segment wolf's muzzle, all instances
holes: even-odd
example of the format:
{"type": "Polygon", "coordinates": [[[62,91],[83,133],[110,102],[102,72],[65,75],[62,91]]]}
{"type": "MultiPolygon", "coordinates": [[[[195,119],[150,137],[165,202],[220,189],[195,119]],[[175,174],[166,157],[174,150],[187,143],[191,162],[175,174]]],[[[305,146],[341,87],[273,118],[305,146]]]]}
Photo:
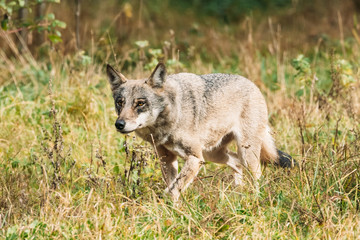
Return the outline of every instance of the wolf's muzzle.
{"type": "Polygon", "coordinates": [[[117,119],[115,123],[116,128],[121,131],[122,130],[125,128],[125,124],[126,124],[124,120],[121,120],[117,119]]]}

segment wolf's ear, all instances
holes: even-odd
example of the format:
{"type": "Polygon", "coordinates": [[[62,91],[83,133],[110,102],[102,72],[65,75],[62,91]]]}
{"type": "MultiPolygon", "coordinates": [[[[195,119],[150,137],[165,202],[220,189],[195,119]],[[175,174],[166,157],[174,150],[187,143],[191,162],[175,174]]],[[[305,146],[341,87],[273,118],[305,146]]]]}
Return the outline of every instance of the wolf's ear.
{"type": "Polygon", "coordinates": [[[111,85],[112,90],[116,89],[118,87],[122,84],[126,82],[128,80],[120,73],[119,73],[112,67],[108,64],[107,65],[107,73],[109,81],[111,85]]]}
{"type": "Polygon", "coordinates": [[[156,67],[155,69],[152,73],[150,77],[146,82],[148,84],[152,87],[156,88],[160,88],[162,87],[164,82],[165,82],[166,76],[166,68],[164,64],[163,63],[159,63],[156,67]]]}

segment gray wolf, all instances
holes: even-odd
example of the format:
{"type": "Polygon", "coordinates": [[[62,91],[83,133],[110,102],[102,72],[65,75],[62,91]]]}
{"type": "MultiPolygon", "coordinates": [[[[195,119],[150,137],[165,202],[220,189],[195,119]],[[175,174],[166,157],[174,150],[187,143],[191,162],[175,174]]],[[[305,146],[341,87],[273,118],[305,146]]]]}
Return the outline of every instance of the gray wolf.
{"type": "Polygon", "coordinates": [[[294,163],[293,159],[287,154],[276,149],[268,122],[268,113],[266,104],[263,96],[257,86],[246,78],[236,75],[215,73],[217,74],[196,75],[191,73],[166,74],[166,68],[163,63],[159,63],[149,78],[137,80],[129,80],[111,66],[107,64],[107,74],[111,87],[118,117],[115,124],[117,131],[124,133],[134,132],[146,141],[154,144],[160,158],[162,171],[167,187],[165,191],[176,201],[182,192],[187,188],[199,171],[205,160],[227,165],[234,170],[234,184],[239,185],[244,185],[244,176],[250,176],[252,182],[256,185],[261,175],[261,163],[273,162],[283,167],[291,167],[294,163]],[[184,166],[178,174],[177,155],[185,160],[184,166]],[[237,147],[237,152],[229,151],[227,146],[234,141],[237,147]]]}

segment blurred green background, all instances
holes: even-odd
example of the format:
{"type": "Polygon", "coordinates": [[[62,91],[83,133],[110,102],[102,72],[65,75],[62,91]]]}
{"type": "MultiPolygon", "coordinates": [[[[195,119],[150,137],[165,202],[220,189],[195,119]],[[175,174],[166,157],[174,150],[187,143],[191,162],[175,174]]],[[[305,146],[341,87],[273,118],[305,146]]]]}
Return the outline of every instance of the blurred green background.
{"type": "MultiPolygon", "coordinates": [[[[208,0],[163,0],[106,1],[94,0],[28,0],[10,1],[0,0],[0,8],[2,28],[13,35],[19,34],[24,37],[26,44],[35,56],[40,55],[43,51],[36,51],[40,46],[44,47],[49,39],[54,47],[65,54],[81,49],[90,52],[96,52],[111,44],[117,54],[121,56],[135,41],[148,40],[152,46],[163,46],[163,42],[174,40],[178,46],[180,54],[189,56],[189,48],[194,53],[200,53],[206,51],[207,56],[202,56],[204,60],[214,60],[217,54],[231,55],[234,44],[238,44],[248,39],[250,34],[256,45],[267,50],[268,44],[276,38],[280,41],[282,50],[306,51],[320,40],[327,41],[336,38],[353,37],[352,29],[358,30],[358,22],[357,17],[360,7],[360,0],[208,0]],[[211,45],[214,41],[218,42],[216,46],[211,45]]],[[[4,42],[0,45],[4,49],[9,47],[4,42]]]]}

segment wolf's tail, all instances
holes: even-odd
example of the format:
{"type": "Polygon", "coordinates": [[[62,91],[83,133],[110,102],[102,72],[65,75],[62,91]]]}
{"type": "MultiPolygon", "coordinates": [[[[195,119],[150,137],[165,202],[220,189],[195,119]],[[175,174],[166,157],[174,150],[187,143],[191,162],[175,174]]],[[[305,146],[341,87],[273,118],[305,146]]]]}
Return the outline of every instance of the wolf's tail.
{"type": "Polygon", "coordinates": [[[265,164],[270,163],[275,161],[276,162],[278,158],[278,153],[273,139],[270,132],[271,132],[270,128],[267,126],[265,130],[265,132],[262,139],[262,143],[260,157],[262,163],[265,164]]]}
{"type": "Polygon", "coordinates": [[[290,155],[286,153],[281,151],[282,150],[277,149],[278,157],[278,161],[274,164],[277,165],[283,168],[293,168],[293,167],[298,165],[298,164],[295,160],[295,159],[290,156],[290,155]]]}
{"type": "Polygon", "coordinates": [[[267,130],[263,139],[260,157],[261,161],[263,164],[270,163],[274,163],[274,164],[284,168],[291,168],[297,165],[297,162],[288,154],[276,149],[274,141],[270,133],[270,129],[269,127],[265,130],[267,130]]]}

